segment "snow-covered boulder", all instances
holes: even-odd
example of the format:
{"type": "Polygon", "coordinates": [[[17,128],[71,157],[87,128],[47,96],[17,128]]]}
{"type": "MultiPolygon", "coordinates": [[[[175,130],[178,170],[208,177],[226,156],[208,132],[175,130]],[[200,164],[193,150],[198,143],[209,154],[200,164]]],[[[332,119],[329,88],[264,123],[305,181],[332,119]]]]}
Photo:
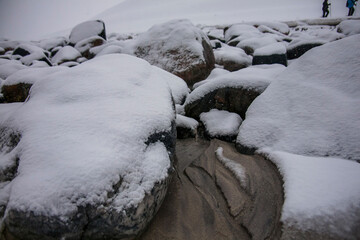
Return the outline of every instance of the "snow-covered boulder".
{"type": "Polygon", "coordinates": [[[206,78],[214,67],[215,61],[213,51],[209,39],[202,31],[202,30],[196,27],[188,20],[173,20],[168,22],[154,26],[146,32],[142,34],[135,40],[134,49],[134,54],[138,57],[145,59],[151,64],[159,67],[180,77],[186,81],[189,86],[191,86],[195,83],[206,78]]]}
{"type": "Polygon", "coordinates": [[[253,65],[266,64],[281,64],[285,66],[287,66],[287,61],[286,48],[284,44],[282,43],[274,43],[261,48],[255,50],[253,60],[252,58],[252,63],[253,65]]]}
{"type": "Polygon", "coordinates": [[[217,67],[213,69],[210,74],[206,79],[195,84],[194,85],[193,87],[194,89],[208,82],[213,80],[222,75],[229,73],[229,71],[222,68],[219,68],[217,67]]]}
{"type": "Polygon", "coordinates": [[[247,109],[254,99],[262,93],[270,83],[272,79],[267,76],[259,74],[243,74],[242,70],[222,75],[197,87],[190,93],[185,102],[185,112],[187,116],[198,120],[201,113],[208,112],[212,109],[224,110],[238,114],[243,118],[245,118],[245,114],[247,109]]]}
{"type": "Polygon", "coordinates": [[[196,137],[197,133],[197,129],[199,124],[199,122],[192,118],[187,117],[179,114],[177,114],[176,116],[176,120],[177,138],[179,139],[192,138],[196,137]]]}
{"type": "Polygon", "coordinates": [[[301,56],[312,48],[320,46],[326,43],[327,41],[315,38],[311,38],[313,39],[296,39],[291,42],[290,43],[287,47],[287,58],[290,59],[295,59],[301,56]]]}
{"type": "Polygon", "coordinates": [[[259,31],[265,33],[271,33],[276,34],[281,36],[285,36],[289,34],[290,32],[290,28],[286,23],[276,22],[253,22],[253,25],[256,25],[259,31]]]}
{"type": "Polygon", "coordinates": [[[5,53],[6,52],[4,48],[0,47],[0,55],[4,55],[5,53]]]}
{"type": "Polygon", "coordinates": [[[123,52],[123,48],[119,46],[115,45],[111,45],[107,46],[100,51],[95,55],[98,57],[104,55],[117,53],[121,53],[123,52]]]}
{"type": "Polygon", "coordinates": [[[360,20],[343,20],[337,27],[337,32],[342,33],[349,36],[351,35],[360,34],[360,20]]]}
{"type": "Polygon", "coordinates": [[[8,131],[7,138],[0,134],[3,147],[12,142],[14,146],[1,149],[0,168],[11,162],[15,167],[13,178],[2,184],[0,190],[1,200],[6,206],[2,229],[19,239],[30,236],[34,239],[82,239],[126,239],[135,238],[146,226],[159,208],[166,193],[171,174],[176,135],[174,106],[170,82],[174,83],[185,84],[181,79],[142,60],[129,55],[115,54],[95,58],[76,67],[50,75],[47,80],[37,81],[32,88],[29,100],[12,111],[5,109],[10,104],[0,105],[0,113],[6,110],[8,114],[0,115],[1,132],[8,131]],[[20,133],[19,141],[11,141],[11,131],[20,133]]]}
{"type": "MultiPolygon", "coordinates": [[[[231,44],[229,43],[236,38],[242,37],[241,38],[243,39],[258,36],[261,34],[258,29],[253,26],[246,24],[234,24],[229,27],[224,29],[224,35],[225,41],[227,44],[231,44]]],[[[236,43],[233,43],[232,46],[235,46],[241,39],[237,40],[236,43]]]]}
{"type": "Polygon", "coordinates": [[[25,44],[21,44],[15,48],[12,54],[13,55],[17,55],[21,56],[20,60],[23,64],[28,66],[32,64],[35,61],[42,61],[46,62],[49,66],[53,66],[48,58],[49,57],[49,53],[45,52],[45,50],[41,48],[31,44],[27,44],[23,43],[25,44]]]}
{"type": "Polygon", "coordinates": [[[57,51],[55,55],[51,58],[51,60],[55,65],[59,65],[65,62],[71,61],[75,61],[79,58],[81,57],[81,53],[77,50],[74,48],[70,46],[65,46],[57,51]]]}
{"type": "Polygon", "coordinates": [[[221,42],[225,42],[224,35],[224,30],[221,28],[211,28],[207,29],[202,29],[207,35],[210,40],[219,40],[221,42]]]}
{"type": "Polygon", "coordinates": [[[252,152],[256,149],[265,147],[297,154],[321,156],[335,156],[347,159],[360,160],[360,83],[359,79],[360,73],[359,61],[360,57],[360,50],[358,46],[360,35],[355,35],[313,49],[295,61],[271,83],[264,93],[252,104],[247,112],[245,120],[241,126],[237,141],[237,148],[243,152],[252,152]]]}
{"type": "Polygon", "coordinates": [[[43,49],[49,51],[50,51],[56,47],[62,47],[66,45],[66,38],[62,37],[57,37],[55,38],[45,39],[38,42],[40,43],[36,44],[43,49]]]}
{"type": "Polygon", "coordinates": [[[8,103],[15,102],[24,102],[28,97],[31,86],[37,81],[48,78],[50,74],[60,71],[65,70],[65,67],[46,67],[42,68],[28,68],[20,70],[9,76],[3,84],[1,88],[1,92],[4,98],[4,101],[8,103]]]}
{"type": "Polygon", "coordinates": [[[20,70],[27,68],[27,66],[22,65],[20,61],[14,60],[5,60],[4,63],[0,64],[0,78],[4,79],[4,81],[7,77],[20,70]]]}
{"type": "Polygon", "coordinates": [[[5,51],[5,52],[14,50],[20,43],[19,41],[5,40],[0,40],[0,47],[4,49],[5,51]]]}
{"type": "Polygon", "coordinates": [[[285,199],[281,216],[281,222],[283,223],[281,240],[292,239],[360,239],[360,163],[332,157],[314,157],[304,156],[278,151],[273,151],[265,150],[261,153],[276,164],[284,181],[284,191],[285,199]]]}
{"type": "Polygon", "coordinates": [[[239,42],[236,46],[237,47],[242,49],[247,53],[245,54],[253,55],[254,51],[259,48],[265,47],[265,46],[277,43],[277,42],[276,38],[271,35],[273,34],[267,34],[269,35],[262,34],[261,36],[251,37],[252,38],[247,38],[239,42]]]}
{"type": "Polygon", "coordinates": [[[234,47],[228,46],[225,44],[223,44],[222,47],[214,50],[215,60],[216,64],[221,65],[227,70],[230,71],[236,71],[247,67],[251,65],[252,57],[247,55],[242,49],[234,47]]]}
{"type": "Polygon", "coordinates": [[[208,137],[213,138],[218,138],[222,140],[229,141],[233,141],[238,134],[240,125],[242,121],[241,117],[237,114],[222,110],[213,109],[208,112],[200,113],[200,121],[204,124],[206,133],[208,137]]]}
{"type": "Polygon", "coordinates": [[[79,24],[74,27],[71,32],[69,38],[70,44],[74,46],[75,45],[79,42],[83,40],[91,37],[98,36],[105,40],[106,40],[106,34],[105,25],[103,21],[99,20],[90,20],[92,21],[87,21],[79,24]]]}
{"type": "Polygon", "coordinates": [[[97,47],[102,45],[106,43],[106,41],[101,37],[97,36],[93,36],[80,41],[75,45],[75,49],[79,51],[82,55],[82,56],[87,58],[88,59],[93,58],[95,55],[91,53],[91,48],[97,47]]]}

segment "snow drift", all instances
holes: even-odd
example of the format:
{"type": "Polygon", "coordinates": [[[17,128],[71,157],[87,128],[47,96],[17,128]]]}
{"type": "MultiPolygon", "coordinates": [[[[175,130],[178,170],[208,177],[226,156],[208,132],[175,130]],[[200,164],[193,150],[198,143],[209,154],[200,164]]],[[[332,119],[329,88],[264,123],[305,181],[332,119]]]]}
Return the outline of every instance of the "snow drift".
{"type": "Polygon", "coordinates": [[[298,60],[294,62],[282,73],[278,76],[277,81],[272,82],[263,94],[255,100],[248,110],[245,120],[241,126],[237,141],[239,149],[243,147],[257,149],[265,147],[297,154],[319,156],[337,156],[342,158],[356,160],[360,159],[360,83],[359,79],[360,69],[358,62],[360,51],[358,47],[360,35],[355,35],[311,50],[298,60]]]}

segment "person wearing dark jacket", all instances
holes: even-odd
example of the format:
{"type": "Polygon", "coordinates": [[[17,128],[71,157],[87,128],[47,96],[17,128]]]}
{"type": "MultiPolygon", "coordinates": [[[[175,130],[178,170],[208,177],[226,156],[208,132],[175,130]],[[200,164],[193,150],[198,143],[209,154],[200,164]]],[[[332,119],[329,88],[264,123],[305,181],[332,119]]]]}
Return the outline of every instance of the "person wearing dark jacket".
{"type": "Polygon", "coordinates": [[[324,18],[328,16],[329,12],[329,5],[330,5],[332,4],[328,3],[328,0],[324,0],[322,9],[323,13],[323,16],[322,17],[324,18]]]}
{"type": "Polygon", "coordinates": [[[355,8],[354,8],[356,5],[356,1],[358,0],[347,0],[346,7],[350,8],[349,9],[348,16],[352,16],[354,12],[355,8]]]}

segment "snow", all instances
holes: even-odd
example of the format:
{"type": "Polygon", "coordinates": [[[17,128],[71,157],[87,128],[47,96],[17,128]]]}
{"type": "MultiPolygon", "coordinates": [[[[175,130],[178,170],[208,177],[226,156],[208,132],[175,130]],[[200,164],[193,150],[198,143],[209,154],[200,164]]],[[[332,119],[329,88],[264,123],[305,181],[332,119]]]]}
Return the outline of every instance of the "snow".
{"type": "Polygon", "coordinates": [[[51,61],[55,64],[57,65],[66,61],[72,60],[75,61],[76,59],[81,57],[81,55],[79,51],[74,48],[70,46],[66,46],[62,48],[52,57],[51,61]]]}
{"type": "Polygon", "coordinates": [[[52,74],[49,79],[37,81],[32,87],[29,100],[23,104],[6,119],[5,125],[17,129],[21,129],[22,137],[17,147],[17,153],[20,159],[18,174],[11,183],[11,193],[7,209],[14,209],[52,216],[61,216],[65,219],[76,210],[78,206],[89,204],[101,204],[108,200],[107,193],[112,190],[112,186],[122,179],[121,191],[114,197],[112,207],[119,210],[139,203],[157,182],[166,177],[170,162],[167,151],[163,143],[158,142],[148,146],[145,144],[150,134],[170,130],[175,117],[168,84],[169,78],[175,78],[171,81],[178,81],[178,78],[137,58],[128,55],[116,54],[98,57],[73,68],[52,74]]]}
{"type": "Polygon", "coordinates": [[[88,50],[92,48],[93,47],[95,42],[100,42],[104,43],[105,42],[103,38],[99,36],[93,36],[88,38],[87,38],[80,41],[75,44],[74,48],[78,50],[79,52],[83,53],[88,50]]]}
{"type": "Polygon", "coordinates": [[[233,173],[240,183],[243,188],[247,188],[248,181],[247,178],[245,169],[241,164],[234,161],[225,157],[223,153],[223,148],[219,146],[215,152],[217,159],[228,169],[233,173]]]}
{"type": "Polygon", "coordinates": [[[176,125],[177,127],[181,127],[190,129],[194,130],[197,129],[197,128],[199,124],[195,119],[191,118],[178,114],[176,116],[176,125]]]}
{"type": "MultiPolygon", "coordinates": [[[[259,36],[248,38],[247,38],[238,43],[236,46],[237,47],[244,49],[246,52],[246,48],[250,48],[249,47],[254,51],[259,48],[261,48],[271,44],[277,43],[277,41],[273,35],[272,34],[266,35],[267,34],[262,34],[259,36]]],[[[252,51],[251,53],[253,53],[252,51]]]]}
{"type": "Polygon", "coordinates": [[[276,43],[265,46],[261,48],[256,49],[254,53],[254,56],[267,56],[277,54],[286,54],[286,48],[284,43],[279,43],[281,42],[277,43],[276,43]]]}
{"type": "Polygon", "coordinates": [[[270,147],[274,150],[284,151],[296,154],[315,156],[335,156],[347,159],[360,159],[360,94],[360,84],[358,77],[360,73],[360,66],[358,62],[360,55],[358,44],[360,40],[360,34],[323,45],[307,52],[280,74],[270,85],[250,106],[246,114],[246,119],[241,126],[237,142],[245,146],[259,148],[270,147]]]}
{"type": "Polygon", "coordinates": [[[224,110],[213,109],[208,112],[201,113],[200,115],[200,119],[203,123],[205,127],[207,132],[210,136],[211,137],[222,136],[226,136],[237,135],[239,130],[240,124],[242,123],[242,119],[241,118],[238,114],[229,112],[224,110]]]}
{"type": "Polygon", "coordinates": [[[268,158],[276,164],[283,177],[284,181],[285,200],[282,212],[281,221],[287,225],[296,227],[300,229],[335,234],[336,238],[347,239],[356,239],[351,230],[358,228],[357,224],[360,219],[360,164],[350,161],[342,159],[329,157],[312,157],[297,155],[280,151],[271,151],[264,149],[262,153],[268,158]]]}
{"type": "Polygon", "coordinates": [[[48,50],[48,51],[53,49],[54,48],[60,46],[64,46],[66,43],[66,39],[63,37],[55,37],[57,38],[53,38],[40,40],[38,44],[37,45],[43,49],[48,50]]]}
{"type": "Polygon", "coordinates": [[[244,50],[243,50],[239,48],[233,47],[223,44],[221,48],[215,49],[214,48],[214,52],[215,60],[217,64],[221,64],[227,61],[230,61],[235,63],[242,64],[246,66],[251,65],[252,59],[252,57],[247,55],[244,50]]]}
{"type": "Polygon", "coordinates": [[[218,77],[224,74],[229,73],[229,71],[222,68],[219,68],[217,67],[213,69],[210,74],[205,80],[195,83],[193,86],[194,89],[201,85],[205,84],[205,83],[217,78],[218,77]]]}
{"type": "Polygon", "coordinates": [[[247,23],[250,24],[258,26],[258,31],[261,26],[262,28],[266,27],[276,31],[272,32],[272,33],[276,33],[278,34],[280,33],[284,35],[288,35],[290,31],[290,30],[289,26],[285,23],[278,22],[274,21],[269,22],[263,21],[252,21],[247,23]]]}
{"type": "Polygon", "coordinates": [[[96,53],[97,58],[99,56],[110,54],[117,53],[122,53],[122,47],[114,45],[109,45],[111,46],[108,46],[104,48],[97,54],[96,53]]]}
{"type": "Polygon", "coordinates": [[[146,32],[141,34],[135,39],[134,48],[134,54],[138,55],[152,64],[170,72],[181,72],[185,70],[189,67],[188,63],[195,64],[200,64],[205,62],[205,59],[203,55],[203,47],[202,42],[205,41],[211,46],[210,42],[207,37],[199,28],[195,26],[187,19],[178,19],[153,26],[146,32]],[[177,61],[176,57],[184,52],[190,53],[189,60],[185,58],[177,61]],[[144,50],[149,52],[142,56],[144,50]]]}
{"type": "Polygon", "coordinates": [[[338,26],[338,31],[344,34],[349,36],[350,35],[360,34],[360,20],[343,20],[338,26]]]}
{"type": "Polygon", "coordinates": [[[285,68],[284,66],[277,64],[272,65],[274,66],[264,66],[266,65],[253,66],[233,72],[228,72],[230,73],[220,75],[217,77],[208,81],[206,80],[199,86],[196,87],[189,95],[186,99],[185,104],[189,104],[201,98],[207,94],[217,89],[222,88],[228,87],[237,88],[242,88],[253,89],[259,91],[264,91],[276,75],[283,71],[285,68]]]}
{"type": "Polygon", "coordinates": [[[101,34],[104,29],[104,23],[100,21],[86,21],[75,26],[72,30],[70,34],[69,39],[70,43],[74,44],[74,45],[81,41],[94,36],[101,34]]]}
{"type": "Polygon", "coordinates": [[[64,67],[57,66],[55,67],[32,68],[28,68],[21,70],[18,71],[11,75],[4,81],[4,85],[15,85],[20,83],[33,84],[37,81],[44,79],[46,80],[49,76],[50,74],[65,70],[68,68],[64,67]]]}
{"type": "Polygon", "coordinates": [[[18,49],[22,49],[28,52],[29,54],[20,58],[20,61],[25,65],[30,66],[35,60],[46,59],[46,56],[43,49],[37,46],[30,44],[23,43],[18,46],[17,47],[14,51],[14,52],[18,49]]]}
{"type": "Polygon", "coordinates": [[[258,29],[251,25],[245,24],[234,24],[227,29],[225,33],[225,41],[228,42],[232,40],[235,36],[237,37],[241,36],[240,37],[244,36],[244,38],[248,38],[250,36],[258,36],[260,35],[260,31],[259,33],[258,29]]]}
{"type": "Polygon", "coordinates": [[[27,68],[27,67],[23,65],[16,60],[11,60],[7,62],[9,63],[1,64],[0,67],[0,78],[6,80],[7,77],[16,72],[23,69],[27,68]]]}

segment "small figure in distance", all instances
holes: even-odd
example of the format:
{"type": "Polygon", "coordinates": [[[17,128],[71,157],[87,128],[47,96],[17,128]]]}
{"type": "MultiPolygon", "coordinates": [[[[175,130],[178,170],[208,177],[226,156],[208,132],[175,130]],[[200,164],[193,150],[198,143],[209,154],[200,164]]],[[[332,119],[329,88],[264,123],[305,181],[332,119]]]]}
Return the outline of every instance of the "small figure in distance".
{"type": "Polygon", "coordinates": [[[323,16],[321,17],[326,18],[328,16],[329,12],[329,5],[331,5],[331,3],[328,3],[328,0],[324,0],[322,9],[323,13],[323,16]]]}
{"type": "Polygon", "coordinates": [[[352,16],[354,12],[355,8],[354,8],[356,5],[356,1],[358,0],[347,0],[346,7],[350,8],[349,9],[348,16],[352,16]]]}

